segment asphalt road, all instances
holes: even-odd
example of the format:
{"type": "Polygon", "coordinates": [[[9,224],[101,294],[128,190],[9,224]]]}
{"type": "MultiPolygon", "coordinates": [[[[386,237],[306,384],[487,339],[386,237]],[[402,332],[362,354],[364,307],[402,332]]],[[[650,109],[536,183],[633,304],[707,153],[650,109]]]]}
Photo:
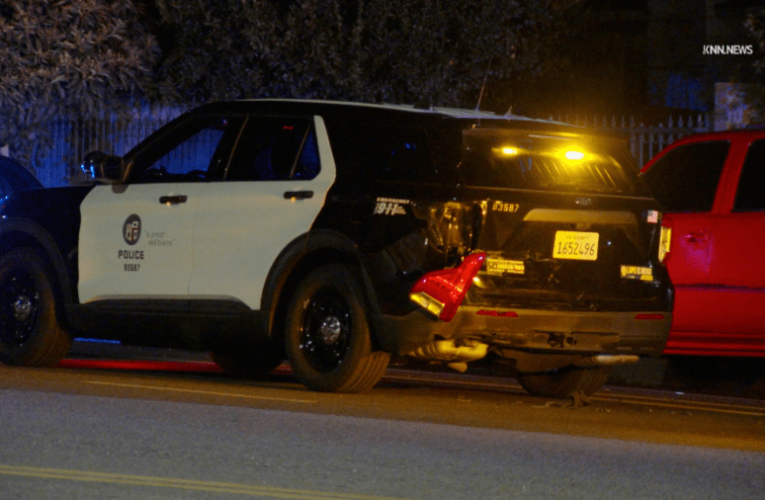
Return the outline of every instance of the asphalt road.
{"type": "Polygon", "coordinates": [[[373,392],[357,395],[309,393],[284,370],[261,381],[240,381],[215,372],[210,363],[109,360],[69,360],[57,369],[25,369],[0,366],[0,499],[196,499],[269,498],[375,500],[379,498],[422,499],[526,498],[533,499],[672,499],[762,499],[765,487],[765,402],[609,387],[593,396],[589,407],[570,407],[566,401],[550,401],[525,395],[512,379],[392,370],[373,392]]]}

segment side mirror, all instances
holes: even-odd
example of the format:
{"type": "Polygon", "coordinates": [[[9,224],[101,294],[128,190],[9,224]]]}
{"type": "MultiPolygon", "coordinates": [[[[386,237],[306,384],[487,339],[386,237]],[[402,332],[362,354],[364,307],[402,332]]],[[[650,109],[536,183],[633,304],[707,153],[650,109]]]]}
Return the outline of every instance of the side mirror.
{"type": "Polygon", "coordinates": [[[118,156],[108,155],[99,151],[89,153],[84,157],[81,168],[87,175],[96,180],[103,180],[109,182],[122,182],[125,172],[124,158],[118,156]]]}

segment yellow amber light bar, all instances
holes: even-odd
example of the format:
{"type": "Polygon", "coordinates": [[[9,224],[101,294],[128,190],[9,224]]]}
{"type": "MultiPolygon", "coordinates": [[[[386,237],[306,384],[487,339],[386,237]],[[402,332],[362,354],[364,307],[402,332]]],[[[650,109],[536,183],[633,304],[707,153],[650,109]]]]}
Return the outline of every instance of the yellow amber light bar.
{"type": "Polygon", "coordinates": [[[580,160],[584,159],[585,155],[583,152],[570,150],[564,153],[564,157],[569,160],[580,160]]]}
{"type": "Polygon", "coordinates": [[[520,148],[513,146],[505,146],[492,148],[493,153],[498,156],[517,156],[523,154],[524,150],[520,148]]]}

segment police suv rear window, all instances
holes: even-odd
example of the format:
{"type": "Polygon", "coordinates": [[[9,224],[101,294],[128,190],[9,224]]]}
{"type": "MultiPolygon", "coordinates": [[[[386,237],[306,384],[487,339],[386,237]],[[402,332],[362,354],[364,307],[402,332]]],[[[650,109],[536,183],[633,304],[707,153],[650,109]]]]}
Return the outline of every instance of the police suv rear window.
{"type": "Polygon", "coordinates": [[[643,195],[644,191],[637,177],[637,170],[632,164],[625,164],[625,154],[616,154],[612,145],[607,144],[608,140],[596,140],[582,136],[522,133],[493,129],[469,129],[464,131],[464,143],[463,160],[460,169],[463,182],[469,186],[617,194],[643,195]]]}

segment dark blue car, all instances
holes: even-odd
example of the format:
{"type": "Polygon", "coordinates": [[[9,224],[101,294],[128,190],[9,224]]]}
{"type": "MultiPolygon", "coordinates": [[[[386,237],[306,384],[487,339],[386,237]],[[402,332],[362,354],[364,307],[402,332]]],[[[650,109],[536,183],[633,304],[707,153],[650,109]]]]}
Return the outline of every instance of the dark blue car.
{"type": "Polygon", "coordinates": [[[0,155],[0,200],[15,191],[39,188],[43,187],[41,183],[25,168],[17,161],[7,157],[0,155]]]}

